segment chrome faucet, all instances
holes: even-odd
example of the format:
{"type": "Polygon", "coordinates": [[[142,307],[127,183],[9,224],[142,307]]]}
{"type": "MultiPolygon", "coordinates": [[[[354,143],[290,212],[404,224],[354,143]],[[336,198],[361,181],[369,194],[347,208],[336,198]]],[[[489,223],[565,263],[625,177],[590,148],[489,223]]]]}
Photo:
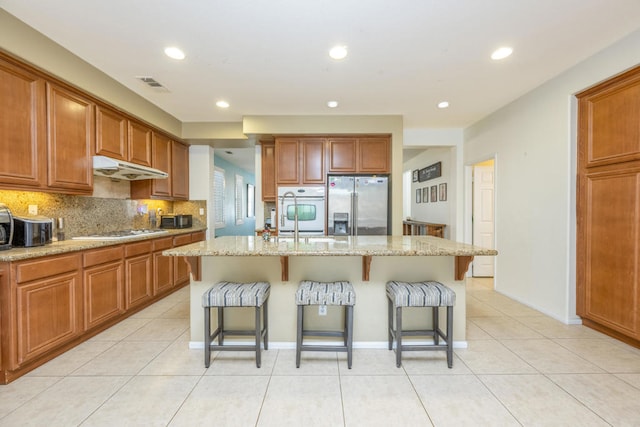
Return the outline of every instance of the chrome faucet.
{"type": "Polygon", "coordinates": [[[283,194],[281,201],[281,224],[282,228],[285,224],[285,220],[284,203],[286,197],[292,196],[294,200],[294,239],[297,243],[299,237],[298,222],[297,198],[293,191],[288,191],[283,194]]]}

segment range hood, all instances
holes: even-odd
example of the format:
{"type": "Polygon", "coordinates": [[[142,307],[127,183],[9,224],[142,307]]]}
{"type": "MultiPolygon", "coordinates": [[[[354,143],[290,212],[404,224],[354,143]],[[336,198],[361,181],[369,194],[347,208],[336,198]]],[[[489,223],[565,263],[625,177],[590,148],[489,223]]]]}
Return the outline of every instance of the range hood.
{"type": "Polygon", "coordinates": [[[157,179],[167,179],[169,174],[160,170],[132,163],[103,156],[93,156],[93,165],[94,175],[98,175],[115,179],[134,181],[132,180],[157,179]]]}

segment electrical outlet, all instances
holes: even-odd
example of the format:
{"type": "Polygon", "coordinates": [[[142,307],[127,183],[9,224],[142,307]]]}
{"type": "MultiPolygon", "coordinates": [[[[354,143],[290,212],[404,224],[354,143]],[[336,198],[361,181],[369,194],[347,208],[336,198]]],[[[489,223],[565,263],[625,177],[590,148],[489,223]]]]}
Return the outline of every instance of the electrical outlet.
{"type": "Polygon", "coordinates": [[[29,215],[37,215],[38,213],[38,206],[36,205],[29,205],[28,207],[28,211],[29,215]]]}
{"type": "Polygon", "coordinates": [[[318,310],[318,314],[321,316],[326,316],[327,314],[327,306],[325,305],[320,305],[318,310]]]}
{"type": "Polygon", "coordinates": [[[199,215],[202,215],[200,216],[204,215],[204,210],[205,212],[204,208],[199,208],[199,215]]]}

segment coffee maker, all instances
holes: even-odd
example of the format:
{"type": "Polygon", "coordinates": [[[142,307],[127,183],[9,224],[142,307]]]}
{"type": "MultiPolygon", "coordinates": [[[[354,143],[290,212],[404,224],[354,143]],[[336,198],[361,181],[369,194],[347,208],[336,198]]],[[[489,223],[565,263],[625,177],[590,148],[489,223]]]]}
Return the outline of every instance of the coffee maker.
{"type": "Polygon", "coordinates": [[[10,211],[6,205],[0,203],[0,250],[6,250],[11,249],[11,244],[13,236],[13,218],[10,211]]]}

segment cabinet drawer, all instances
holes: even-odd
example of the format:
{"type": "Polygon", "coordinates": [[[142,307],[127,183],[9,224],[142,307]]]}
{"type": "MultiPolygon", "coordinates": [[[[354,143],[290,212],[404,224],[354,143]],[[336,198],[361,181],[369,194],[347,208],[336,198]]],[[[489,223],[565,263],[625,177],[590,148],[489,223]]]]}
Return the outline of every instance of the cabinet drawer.
{"type": "Polygon", "coordinates": [[[111,247],[100,249],[88,251],[83,254],[83,263],[84,267],[88,267],[105,263],[115,261],[122,260],[124,255],[123,246],[117,246],[115,247],[111,247]]]}
{"type": "Polygon", "coordinates": [[[193,241],[192,240],[191,234],[185,234],[187,235],[183,235],[174,237],[173,246],[181,246],[189,244],[193,241]]]}
{"type": "Polygon", "coordinates": [[[163,250],[171,248],[173,245],[173,239],[172,237],[169,237],[165,238],[157,239],[153,240],[153,250],[154,252],[163,250]]]}
{"type": "Polygon", "coordinates": [[[203,231],[198,232],[192,233],[192,235],[191,242],[195,242],[204,241],[206,236],[205,232],[203,231]]]}
{"type": "Polygon", "coordinates": [[[65,273],[76,271],[80,268],[80,254],[69,255],[28,261],[17,264],[16,269],[16,280],[17,284],[59,275],[65,273]]]}
{"type": "Polygon", "coordinates": [[[126,245],[125,250],[125,257],[127,258],[140,255],[151,252],[152,245],[150,241],[143,241],[141,242],[133,243],[126,245]]]}

